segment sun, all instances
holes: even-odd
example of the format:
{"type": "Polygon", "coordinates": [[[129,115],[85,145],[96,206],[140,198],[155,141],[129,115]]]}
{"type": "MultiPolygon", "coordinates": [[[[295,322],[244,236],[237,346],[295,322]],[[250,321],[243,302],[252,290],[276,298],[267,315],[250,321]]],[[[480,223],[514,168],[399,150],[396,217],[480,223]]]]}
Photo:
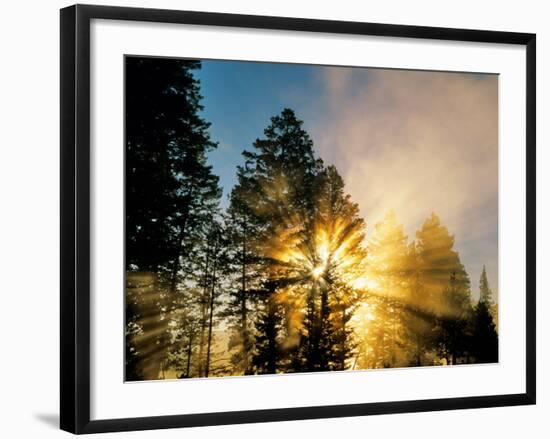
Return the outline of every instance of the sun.
{"type": "Polygon", "coordinates": [[[323,265],[318,265],[311,270],[311,275],[312,275],[314,279],[319,279],[323,274],[325,270],[325,266],[323,265]]]}

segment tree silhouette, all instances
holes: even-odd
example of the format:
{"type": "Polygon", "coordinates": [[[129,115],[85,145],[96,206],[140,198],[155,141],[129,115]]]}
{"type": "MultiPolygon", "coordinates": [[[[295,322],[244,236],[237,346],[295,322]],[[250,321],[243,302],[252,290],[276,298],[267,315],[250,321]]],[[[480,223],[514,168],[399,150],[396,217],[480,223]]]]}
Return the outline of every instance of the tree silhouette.
{"type": "Polygon", "coordinates": [[[163,365],[170,337],[168,324],[170,313],[174,310],[178,287],[183,279],[194,270],[192,256],[204,233],[204,227],[214,215],[220,195],[218,180],[207,163],[207,153],[217,146],[209,139],[208,124],[199,115],[201,110],[199,84],[191,72],[201,66],[195,61],[135,57],[126,57],[126,268],[128,273],[150,273],[151,285],[147,293],[132,288],[134,275],[128,274],[127,323],[139,326],[139,334],[129,333],[128,343],[133,345],[131,358],[127,359],[127,377],[136,377],[138,368],[143,379],[157,379],[163,365]]]}
{"type": "Polygon", "coordinates": [[[474,310],[473,317],[473,328],[472,345],[471,349],[477,363],[491,363],[498,362],[498,336],[491,312],[492,298],[492,294],[487,279],[486,271],[484,265],[480,280],[480,298],[474,310]]]}

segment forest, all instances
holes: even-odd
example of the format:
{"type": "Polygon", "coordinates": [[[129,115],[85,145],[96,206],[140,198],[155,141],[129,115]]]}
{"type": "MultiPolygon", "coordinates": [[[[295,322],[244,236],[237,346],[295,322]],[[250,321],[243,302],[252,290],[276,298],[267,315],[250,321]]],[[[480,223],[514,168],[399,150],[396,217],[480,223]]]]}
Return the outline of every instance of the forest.
{"type": "Polygon", "coordinates": [[[267,121],[263,134],[251,145],[243,145],[242,162],[236,169],[237,183],[230,189],[227,207],[221,208],[222,188],[207,157],[218,145],[209,132],[210,124],[203,118],[200,83],[193,73],[202,66],[200,61],[176,59],[125,57],[126,190],[125,379],[131,381],[448,365],[498,362],[498,305],[484,267],[477,286],[472,287],[451,233],[435,212],[427,212],[425,221],[414,236],[407,236],[395,212],[390,210],[380,222],[370,225],[346,190],[344,180],[335,167],[316,155],[313,141],[296,113],[287,107],[267,121]],[[479,288],[479,299],[472,299],[472,288],[479,288]]]}

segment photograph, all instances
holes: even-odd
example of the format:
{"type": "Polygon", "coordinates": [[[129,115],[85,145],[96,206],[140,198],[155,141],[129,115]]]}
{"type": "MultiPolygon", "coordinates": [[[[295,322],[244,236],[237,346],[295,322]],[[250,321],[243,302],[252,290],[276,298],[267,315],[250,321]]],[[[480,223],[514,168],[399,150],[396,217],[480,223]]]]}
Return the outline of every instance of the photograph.
{"type": "Polygon", "coordinates": [[[1,32],[4,41],[0,107],[3,111],[1,172],[2,208],[3,351],[0,437],[52,439],[81,435],[143,439],[334,439],[342,435],[383,439],[545,438],[550,416],[550,379],[540,380],[549,356],[550,325],[541,298],[550,292],[550,226],[550,135],[550,88],[539,80],[550,76],[550,21],[543,2],[467,1],[443,7],[435,0],[372,2],[318,2],[233,0],[144,1],[106,0],[83,3],[32,1],[5,3],[1,32]]]}
{"type": "Polygon", "coordinates": [[[124,380],[130,382],[307,373],[363,373],[373,369],[460,367],[499,362],[499,74],[228,60],[124,56],[124,106],[125,290],[112,293],[124,295],[124,380]]]}

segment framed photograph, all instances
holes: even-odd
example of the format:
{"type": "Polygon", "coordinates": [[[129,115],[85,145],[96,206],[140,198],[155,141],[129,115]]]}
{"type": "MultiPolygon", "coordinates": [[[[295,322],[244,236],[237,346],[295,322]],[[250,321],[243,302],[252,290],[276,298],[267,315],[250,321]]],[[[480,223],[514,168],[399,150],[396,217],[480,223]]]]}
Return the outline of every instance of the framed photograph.
{"type": "Polygon", "coordinates": [[[535,34],[163,10],[76,5],[61,10],[61,428],[74,433],[87,433],[535,404],[535,34]]]}

